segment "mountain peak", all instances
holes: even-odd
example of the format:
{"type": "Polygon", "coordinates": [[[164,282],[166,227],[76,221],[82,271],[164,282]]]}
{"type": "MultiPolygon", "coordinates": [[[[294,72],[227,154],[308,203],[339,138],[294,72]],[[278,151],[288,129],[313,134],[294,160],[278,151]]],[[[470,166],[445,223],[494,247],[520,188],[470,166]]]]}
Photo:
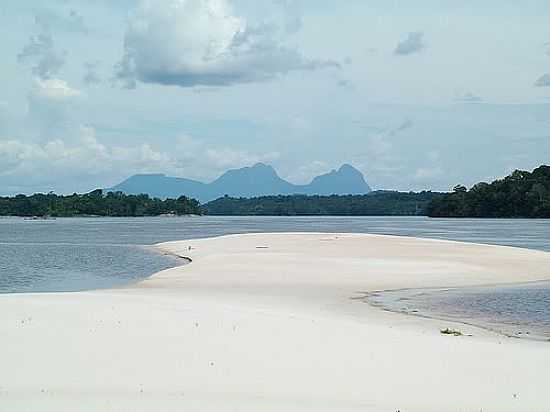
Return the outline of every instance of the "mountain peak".
{"type": "Polygon", "coordinates": [[[329,195],[334,194],[363,194],[368,193],[372,190],[366,182],[362,173],[358,170],[349,164],[344,164],[337,170],[332,170],[331,172],[315,177],[311,182],[308,193],[315,194],[329,195]]]}
{"type": "Polygon", "coordinates": [[[345,163],[341,165],[341,166],[338,170],[338,172],[343,173],[353,172],[354,173],[360,173],[360,171],[351,165],[347,163],[345,163]]]}
{"type": "Polygon", "coordinates": [[[236,169],[239,170],[248,170],[252,172],[268,174],[278,176],[278,175],[274,168],[270,165],[261,162],[259,162],[250,167],[245,167],[241,169],[236,169]]]}
{"type": "Polygon", "coordinates": [[[222,195],[226,195],[244,197],[251,197],[276,193],[288,193],[291,189],[292,185],[288,182],[280,178],[274,168],[263,163],[257,163],[252,166],[229,170],[220,176],[220,177],[210,184],[214,191],[222,195]]]}
{"type": "Polygon", "coordinates": [[[274,168],[269,165],[260,162],[253,165],[235,169],[231,169],[222,174],[219,178],[214,181],[213,184],[221,180],[224,180],[230,177],[232,178],[236,176],[249,178],[253,178],[263,176],[268,176],[271,178],[279,178],[274,168]]]}
{"type": "Polygon", "coordinates": [[[272,166],[261,162],[258,162],[251,166],[252,169],[270,169],[274,170],[272,166]]]}

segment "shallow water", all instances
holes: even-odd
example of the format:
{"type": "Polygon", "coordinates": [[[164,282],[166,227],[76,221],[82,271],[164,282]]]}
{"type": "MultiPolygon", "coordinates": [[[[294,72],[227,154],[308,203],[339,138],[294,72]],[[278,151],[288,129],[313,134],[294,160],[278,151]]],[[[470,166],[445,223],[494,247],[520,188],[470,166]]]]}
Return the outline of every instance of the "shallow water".
{"type": "MultiPolygon", "coordinates": [[[[110,287],[140,280],[160,270],[183,263],[174,258],[162,255],[146,246],[165,241],[215,236],[236,233],[309,231],[320,232],[348,232],[402,235],[514,246],[550,251],[550,220],[431,219],[423,217],[194,217],[160,218],[75,218],[30,221],[16,218],[0,218],[0,293],[26,292],[73,291],[110,287]]],[[[516,332],[522,329],[545,333],[550,329],[550,287],[540,284],[515,287],[483,289],[477,288],[455,290],[451,292],[436,291],[423,295],[424,301],[415,302],[426,313],[446,318],[468,319],[478,323],[509,325],[516,332]]]]}
{"type": "Polygon", "coordinates": [[[368,301],[386,309],[398,312],[466,323],[479,326],[510,336],[546,340],[550,340],[550,281],[511,285],[442,289],[416,289],[376,293],[368,297],[368,301]]]}

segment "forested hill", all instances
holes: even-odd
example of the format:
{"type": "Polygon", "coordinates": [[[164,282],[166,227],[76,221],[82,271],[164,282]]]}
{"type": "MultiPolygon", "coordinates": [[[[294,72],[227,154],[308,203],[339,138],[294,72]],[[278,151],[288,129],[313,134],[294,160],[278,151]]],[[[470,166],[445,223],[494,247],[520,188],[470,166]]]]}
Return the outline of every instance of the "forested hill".
{"type": "Polygon", "coordinates": [[[320,196],[293,195],[287,196],[269,196],[250,198],[243,198],[223,197],[205,204],[204,209],[207,214],[212,215],[263,215],[268,216],[321,215],[352,216],[373,215],[377,216],[388,215],[425,215],[427,205],[434,199],[443,196],[439,193],[429,192],[413,193],[391,192],[374,192],[368,195],[320,196]]]}
{"type": "Polygon", "coordinates": [[[432,217],[475,217],[498,218],[550,218],[550,166],[543,165],[530,172],[517,170],[505,178],[489,183],[482,182],[475,185],[469,190],[463,186],[456,186],[453,192],[433,200],[427,209],[427,214],[432,217]]]}
{"type": "Polygon", "coordinates": [[[96,190],[86,194],[76,194],[65,196],[53,194],[35,194],[31,196],[19,195],[12,197],[0,197],[0,215],[7,216],[44,216],[61,217],[84,216],[154,216],[165,214],[183,215],[188,214],[202,214],[201,205],[195,200],[182,196],[177,199],[170,199],[162,200],[155,198],[151,198],[147,195],[128,195],[111,192],[104,194],[102,190],[96,190]]]}

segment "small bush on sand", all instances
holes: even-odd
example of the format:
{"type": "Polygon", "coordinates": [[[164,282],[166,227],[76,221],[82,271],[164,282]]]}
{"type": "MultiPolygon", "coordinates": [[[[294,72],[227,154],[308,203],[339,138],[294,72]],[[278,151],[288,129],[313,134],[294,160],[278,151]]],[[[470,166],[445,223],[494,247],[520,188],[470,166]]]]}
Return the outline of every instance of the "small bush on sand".
{"type": "Polygon", "coordinates": [[[448,328],[447,328],[440,330],[441,334],[457,336],[461,336],[464,334],[459,330],[452,329],[448,328]]]}

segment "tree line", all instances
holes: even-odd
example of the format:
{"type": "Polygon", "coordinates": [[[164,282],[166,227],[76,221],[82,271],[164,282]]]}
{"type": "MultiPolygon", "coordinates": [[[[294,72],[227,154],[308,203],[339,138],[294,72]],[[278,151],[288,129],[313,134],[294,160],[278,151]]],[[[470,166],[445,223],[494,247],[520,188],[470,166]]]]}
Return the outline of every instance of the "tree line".
{"type": "Polygon", "coordinates": [[[491,183],[482,182],[478,183],[468,190],[464,185],[457,185],[452,192],[444,196],[433,199],[427,208],[427,215],[431,217],[463,217],[498,218],[550,218],[550,166],[543,165],[533,170],[532,172],[517,170],[505,178],[496,180],[491,183]]]}
{"type": "Polygon", "coordinates": [[[52,193],[46,194],[35,194],[30,196],[18,195],[11,197],[0,197],[0,215],[7,216],[22,216],[26,217],[39,216],[65,217],[82,216],[155,216],[166,214],[184,215],[189,214],[202,214],[202,208],[198,201],[182,196],[177,199],[169,199],[163,200],[156,198],[150,198],[147,194],[135,195],[127,195],[120,192],[110,192],[106,193],[99,189],[86,194],[75,194],[64,196],[52,193]]]}
{"type": "Polygon", "coordinates": [[[428,204],[435,198],[442,196],[442,194],[428,191],[418,193],[390,192],[379,191],[364,195],[347,195],[317,196],[294,195],[265,196],[253,198],[243,198],[223,197],[205,204],[204,209],[208,215],[246,215],[289,216],[332,215],[341,216],[358,216],[371,215],[375,216],[390,215],[425,215],[428,204]]]}

